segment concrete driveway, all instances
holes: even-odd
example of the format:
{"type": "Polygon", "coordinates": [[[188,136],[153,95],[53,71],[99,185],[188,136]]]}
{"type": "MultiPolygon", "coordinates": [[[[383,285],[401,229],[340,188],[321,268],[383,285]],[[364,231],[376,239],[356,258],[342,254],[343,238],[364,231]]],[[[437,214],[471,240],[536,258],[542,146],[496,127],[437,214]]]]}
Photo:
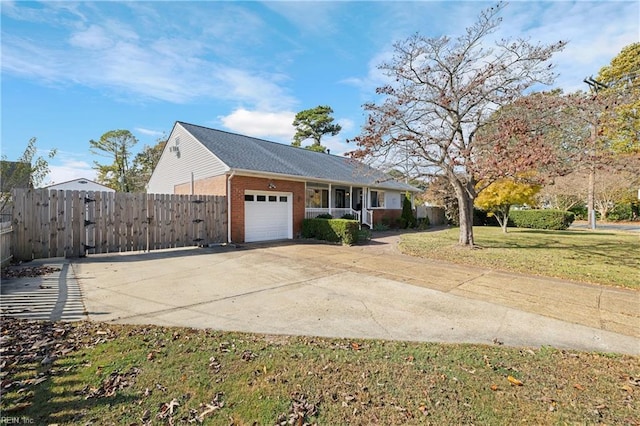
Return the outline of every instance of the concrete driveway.
{"type": "Polygon", "coordinates": [[[502,343],[517,346],[535,346],[548,345],[561,348],[640,354],[640,292],[464,267],[405,256],[395,250],[397,236],[392,235],[373,241],[371,245],[350,247],[299,242],[270,244],[247,244],[240,247],[197,248],[139,254],[99,255],[71,262],[71,270],[81,289],[85,307],[90,320],[137,324],[153,324],[264,333],[444,342],[502,343]]]}

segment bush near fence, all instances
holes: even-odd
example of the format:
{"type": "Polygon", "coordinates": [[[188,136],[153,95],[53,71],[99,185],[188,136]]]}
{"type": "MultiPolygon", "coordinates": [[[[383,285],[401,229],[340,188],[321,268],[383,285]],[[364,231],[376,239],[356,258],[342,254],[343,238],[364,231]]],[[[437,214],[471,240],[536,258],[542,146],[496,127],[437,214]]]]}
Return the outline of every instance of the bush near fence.
{"type": "Polygon", "coordinates": [[[331,219],[316,218],[312,219],[306,219],[303,221],[302,234],[304,238],[313,238],[333,242],[340,242],[346,245],[350,245],[358,243],[359,237],[359,224],[356,220],[338,219],[331,219]]]}
{"type": "Polygon", "coordinates": [[[574,220],[574,214],[570,212],[558,210],[516,210],[510,212],[509,219],[516,227],[521,228],[560,230],[564,230],[568,228],[574,220]]]}

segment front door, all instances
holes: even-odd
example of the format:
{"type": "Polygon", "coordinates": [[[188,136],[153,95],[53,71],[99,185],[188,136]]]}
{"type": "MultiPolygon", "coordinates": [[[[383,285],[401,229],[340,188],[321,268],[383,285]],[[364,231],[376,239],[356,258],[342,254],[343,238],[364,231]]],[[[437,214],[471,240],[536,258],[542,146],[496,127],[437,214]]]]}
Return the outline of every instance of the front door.
{"type": "Polygon", "coordinates": [[[336,189],[335,192],[336,196],[335,203],[335,208],[345,208],[346,202],[346,197],[345,190],[343,189],[336,189]]]}

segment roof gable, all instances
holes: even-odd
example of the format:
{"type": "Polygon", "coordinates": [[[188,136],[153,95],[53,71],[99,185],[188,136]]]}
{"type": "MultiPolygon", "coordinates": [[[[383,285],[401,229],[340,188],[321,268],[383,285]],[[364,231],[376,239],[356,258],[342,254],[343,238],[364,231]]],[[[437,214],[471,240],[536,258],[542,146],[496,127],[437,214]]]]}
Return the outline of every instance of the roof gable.
{"type": "Polygon", "coordinates": [[[371,186],[382,188],[399,190],[418,191],[414,187],[400,182],[394,181],[390,176],[353,159],[313,151],[306,149],[213,129],[182,122],[178,123],[231,169],[297,176],[302,178],[371,186]]]}

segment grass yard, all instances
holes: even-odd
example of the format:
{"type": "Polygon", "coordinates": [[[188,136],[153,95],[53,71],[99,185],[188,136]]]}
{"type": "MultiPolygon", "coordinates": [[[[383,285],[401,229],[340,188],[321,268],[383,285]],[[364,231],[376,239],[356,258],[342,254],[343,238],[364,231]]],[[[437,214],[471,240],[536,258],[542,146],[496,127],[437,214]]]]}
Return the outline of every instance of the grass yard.
{"type": "Polygon", "coordinates": [[[318,424],[323,425],[476,424],[489,425],[522,424],[639,424],[640,365],[638,357],[565,351],[548,348],[533,349],[475,345],[457,345],[256,335],[189,329],[85,323],[28,322],[2,318],[2,419],[27,419],[19,424],[184,424],[231,425],[318,424]]]}
{"type": "Polygon", "coordinates": [[[457,245],[459,229],[453,228],[441,231],[407,234],[402,237],[399,248],[405,253],[416,256],[478,266],[485,268],[518,272],[635,289],[640,289],[640,234],[605,232],[593,232],[577,230],[555,231],[510,228],[508,233],[504,234],[498,227],[474,227],[474,235],[478,248],[471,250],[457,245]]]}

